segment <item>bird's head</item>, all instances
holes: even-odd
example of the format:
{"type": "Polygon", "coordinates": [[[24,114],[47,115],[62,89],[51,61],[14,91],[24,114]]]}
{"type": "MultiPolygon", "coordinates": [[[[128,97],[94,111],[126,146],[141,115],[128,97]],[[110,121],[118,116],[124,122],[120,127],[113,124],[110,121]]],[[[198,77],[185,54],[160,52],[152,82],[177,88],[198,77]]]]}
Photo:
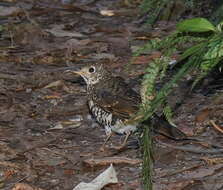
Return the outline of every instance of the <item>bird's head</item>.
{"type": "Polygon", "coordinates": [[[84,67],[78,71],[69,71],[75,74],[77,74],[81,76],[85,81],[87,85],[93,85],[101,81],[102,80],[106,79],[110,74],[104,67],[102,64],[94,64],[84,67]]]}

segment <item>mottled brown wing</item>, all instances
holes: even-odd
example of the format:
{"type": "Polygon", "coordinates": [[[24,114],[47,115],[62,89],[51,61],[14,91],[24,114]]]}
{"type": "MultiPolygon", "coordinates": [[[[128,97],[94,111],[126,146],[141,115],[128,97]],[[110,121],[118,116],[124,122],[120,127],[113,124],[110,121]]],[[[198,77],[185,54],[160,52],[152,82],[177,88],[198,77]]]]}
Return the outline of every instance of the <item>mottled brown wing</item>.
{"type": "MultiPolygon", "coordinates": [[[[138,111],[138,107],[140,104],[141,100],[139,95],[132,89],[127,85],[121,77],[116,77],[114,83],[114,81],[109,84],[101,84],[101,88],[97,88],[100,90],[97,90],[96,94],[98,98],[97,103],[106,111],[114,113],[112,114],[120,118],[125,119],[129,119],[132,115],[138,111]]],[[[164,116],[157,116],[155,113],[153,119],[152,117],[152,122],[154,126],[154,131],[157,133],[173,139],[178,140],[187,139],[187,136],[181,131],[167,122],[164,116]]],[[[143,124],[148,124],[148,121],[150,126],[150,120],[146,120],[143,124]]]]}
{"type": "Polygon", "coordinates": [[[121,77],[115,77],[110,84],[107,84],[106,88],[99,88],[96,93],[97,99],[97,104],[98,104],[106,111],[111,112],[116,116],[123,119],[129,119],[131,116],[137,112],[140,104],[140,96],[132,89],[127,85],[121,77]]]}

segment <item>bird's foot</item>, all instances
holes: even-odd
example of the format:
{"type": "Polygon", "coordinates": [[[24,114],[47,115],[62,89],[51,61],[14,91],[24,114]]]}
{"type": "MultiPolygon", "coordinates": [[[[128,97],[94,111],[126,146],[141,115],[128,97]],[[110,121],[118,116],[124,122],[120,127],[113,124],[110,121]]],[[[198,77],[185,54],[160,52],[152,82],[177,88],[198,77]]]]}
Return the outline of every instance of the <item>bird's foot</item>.
{"type": "Polygon", "coordinates": [[[119,151],[124,149],[126,147],[127,141],[131,133],[129,133],[131,132],[127,133],[123,142],[121,145],[112,147],[114,149],[119,151]]]}
{"type": "Polygon", "coordinates": [[[102,152],[106,151],[105,150],[106,143],[108,142],[113,134],[114,133],[109,133],[106,138],[103,144],[100,148],[99,150],[102,152]]]}

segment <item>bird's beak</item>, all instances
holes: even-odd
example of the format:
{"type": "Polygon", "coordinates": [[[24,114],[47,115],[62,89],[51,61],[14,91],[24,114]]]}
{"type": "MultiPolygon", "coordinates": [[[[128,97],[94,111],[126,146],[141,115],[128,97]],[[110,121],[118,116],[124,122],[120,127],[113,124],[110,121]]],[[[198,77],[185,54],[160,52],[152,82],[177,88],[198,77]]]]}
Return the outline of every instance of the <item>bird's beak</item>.
{"type": "Polygon", "coordinates": [[[81,71],[77,71],[68,70],[64,71],[67,73],[71,73],[81,75],[84,73],[81,71]]]}

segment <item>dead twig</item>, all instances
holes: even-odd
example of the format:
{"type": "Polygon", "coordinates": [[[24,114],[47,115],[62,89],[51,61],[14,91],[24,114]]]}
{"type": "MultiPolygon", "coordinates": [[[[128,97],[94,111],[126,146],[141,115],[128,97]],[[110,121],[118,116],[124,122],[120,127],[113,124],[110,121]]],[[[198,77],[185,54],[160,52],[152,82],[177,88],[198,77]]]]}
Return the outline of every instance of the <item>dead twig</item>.
{"type": "Polygon", "coordinates": [[[23,183],[19,183],[15,184],[14,188],[11,190],[44,190],[42,188],[34,187],[31,186],[27,184],[23,183]]]}
{"type": "Polygon", "coordinates": [[[17,76],[16,75],[6,74],[0,73],[0,79],[5,79],[16,80],[17,76]]]}
{"type": "Polygon", "coordinates": [[[50,144],[51,144],[58,140],[58,138],[59,138],[63,136],[63,134],[59,134],[61,135],[58,135],[52,139],[46,142],[38,144],[34,146],[23,151],[17,153],[19,154],[16,155],[22,155],[27,152],[31,151],[37,148],[41,148],[49,145],[50,144]]]}
{"type": "Polygon", "coordinates": [[[213,120],[210,120],[210,122],[214,128],[218,131],[223,134],[223,129],[221,129],[221,127],[216,124],[213,120]]]}
{"type": "MultiPolygon", "coordinates": [[[[21,182],[28,178],[30,175],[27,175],[22,178],[18,180],[18,181],[8,185],[9,187],[13,187],[15,184],[15,187],[11,190],[22,190],[23,188],[20,187],[22,186],[18,185],[22,183],[21,182]]],[[[42,190],[40,189],[32,189],[35,190],[42,190]]],[[[25,185],[24,188],[24,190],[28,187],[25,188],[25,185]]]]}
{"type": "Polygon", "coordinates": [[[214,148],[209,150],[204,150],[198,149],[194,147],[189,148],[191,147],[179,146],[177,146],[166,143],[159,141],[158,141],[160,145],[171,148],[184,151],[189,152],[200,154],[219,154],[223,153],[223,149],[218,149],[214,148]]]}
{"type": "Polygon", "coordinates": [[[199,164],[186,168],[181,169],[165,174],[160,176],[160,178],[162,178],[172,176],[183,172],[198,168],[199,167],[203,165],[204,164],[199,164]]]}
{"type": "Polygon", "coordinates": [[[14,163],[13,163],[6,161],[0,161],[0,166],[7,167],[15,168],[16,169],[20,169],[20,166],[14,163]]]}
{"type": "Polygon", "coordinates": [[[79,161],[79,160],[74,161],[74,159],[64,153],[59,152],[54,150],[51,150],[47,148],[43,148],[43,149],[53,153],[53,154],[58,155],[62,157],[68,161],[71,162],[72,165],[76,165],[79,161]]]}
{"type": "Polygon", "coordinates": [[[141,163],[143,161],[140,159],[134,159],[123,157],[106,157],[108,158],[91,159],[87,159],[83,161],[86,164],[92,166],[90,167],[98,166],[102,166],[112,164],[128,164],[133,165],[141,163]]]}
{"type": "Polygon", "coordinates": [[[201,160],[204,160],[207,164],[212,165],[216,164],[223,163],[223,158],[222,157],[210,158],[202,157],[201,160]]]}

